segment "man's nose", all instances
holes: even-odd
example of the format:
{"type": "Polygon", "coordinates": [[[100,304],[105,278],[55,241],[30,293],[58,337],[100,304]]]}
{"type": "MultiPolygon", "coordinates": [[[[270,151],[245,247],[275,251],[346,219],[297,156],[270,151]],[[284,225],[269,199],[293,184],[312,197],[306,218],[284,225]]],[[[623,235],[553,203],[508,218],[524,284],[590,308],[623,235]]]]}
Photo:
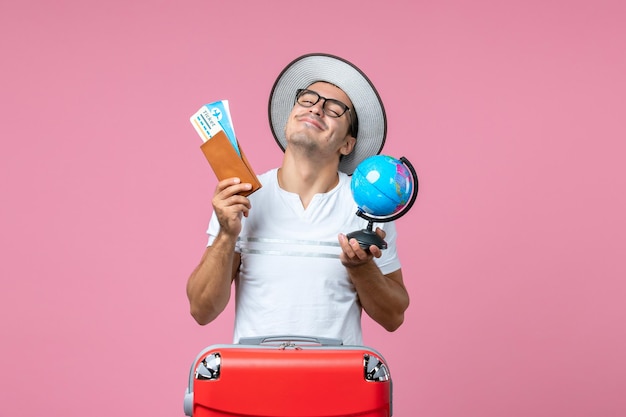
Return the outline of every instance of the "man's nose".
{"type": "Polygon", "coordinates": [[[324,107],[325,101],[322,97],[314,105],[309,108],[310,109],[309,111],[321,117],[325,114],[323,109],[324,107]]]}

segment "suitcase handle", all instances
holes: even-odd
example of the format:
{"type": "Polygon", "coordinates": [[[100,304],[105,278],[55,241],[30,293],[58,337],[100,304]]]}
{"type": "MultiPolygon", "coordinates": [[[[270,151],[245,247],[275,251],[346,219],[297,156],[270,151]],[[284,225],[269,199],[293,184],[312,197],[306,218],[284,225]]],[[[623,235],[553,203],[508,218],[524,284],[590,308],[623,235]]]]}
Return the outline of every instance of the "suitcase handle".
{"type": "Polygon", "coordinates": [[[286,343],[298,342],[303,343],[318,344],[324,346],[339,346],[343,345],[342,339],[319,337],[291,335],[284,335],[282,336],[272,336],[250,337],[244,337],[239,339],[239,344],[244,345],[260,345],[264,343],[275,343],[279,342],[286,343]]]}

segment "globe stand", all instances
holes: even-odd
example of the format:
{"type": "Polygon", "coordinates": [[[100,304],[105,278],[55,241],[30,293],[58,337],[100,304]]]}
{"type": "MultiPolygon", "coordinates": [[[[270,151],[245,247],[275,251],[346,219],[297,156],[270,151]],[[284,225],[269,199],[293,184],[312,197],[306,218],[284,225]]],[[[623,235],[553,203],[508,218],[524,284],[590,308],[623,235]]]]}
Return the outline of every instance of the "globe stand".
{"type": "Polygon", "coordinates": [[[387,249],[388,246],[384,239],[377,235],[373,228],[373,222],[389,222],[398,219],[406,214],[412,207],[416,199],[418,192],[418,178],[415,170],[411,163],[404,157],[398,158],[409,170],[413,180],[413,190],[408,202],[399,212],[393,215],[380,217],[372,216],[367,214],[359,208],[356,213],[356,215],[368,221],[367,228],[352,232],[346,235],[348,239],[356,239],[362,249],[368,250],[370,246],[374,245],[378,247],[382,250],[387,249]]]}
{"type": "Polygon", "coordinates": [[[371,245],[375,245],[381,249],[387,249],[387,244],[384,239],[379,236],[373,229],[373,221],[364,216],[363,212],[359,210],[356,215],[364,218],[368,221],[368,225],[366,229],[355,231],[351,233],[347,234],[347,238],[350,239],[355,238],[360,245],[364,249],[368,249],[371,245]]]}

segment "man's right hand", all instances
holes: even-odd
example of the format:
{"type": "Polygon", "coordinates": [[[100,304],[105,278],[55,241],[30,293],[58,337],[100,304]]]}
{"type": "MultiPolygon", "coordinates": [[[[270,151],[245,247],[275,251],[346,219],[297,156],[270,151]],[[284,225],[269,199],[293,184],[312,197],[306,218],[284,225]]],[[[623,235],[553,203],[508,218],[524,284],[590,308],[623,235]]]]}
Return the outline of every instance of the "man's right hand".
{"type": "Polygon", "coordinates": [[[251,189],[252,185],[248,183],[241,183],[240,179],[235,177],[223,180],[217,184],[212,200],[212,204],[220,226],[220,232],[233,237],[237,237],[241,230],[241,215],[247,217],[251,206],[250,202],[248,198],[238,194],[251,189]]]}

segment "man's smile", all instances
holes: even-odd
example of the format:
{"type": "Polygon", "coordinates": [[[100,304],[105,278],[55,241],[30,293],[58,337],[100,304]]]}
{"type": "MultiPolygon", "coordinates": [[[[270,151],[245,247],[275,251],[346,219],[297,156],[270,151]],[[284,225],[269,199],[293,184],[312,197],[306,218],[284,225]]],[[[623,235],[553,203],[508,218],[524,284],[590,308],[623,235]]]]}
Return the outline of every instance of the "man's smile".
{"type": "Polygon", "coordinates": [[[314,126],[315,127],[320,130],[324,130],[326,129],[326,125],[318,118],[317,117],[310,114],[306,114],[301,116],[300,117],[299,115],[298,120],[302,122],[307,123],[314,126]]]}

